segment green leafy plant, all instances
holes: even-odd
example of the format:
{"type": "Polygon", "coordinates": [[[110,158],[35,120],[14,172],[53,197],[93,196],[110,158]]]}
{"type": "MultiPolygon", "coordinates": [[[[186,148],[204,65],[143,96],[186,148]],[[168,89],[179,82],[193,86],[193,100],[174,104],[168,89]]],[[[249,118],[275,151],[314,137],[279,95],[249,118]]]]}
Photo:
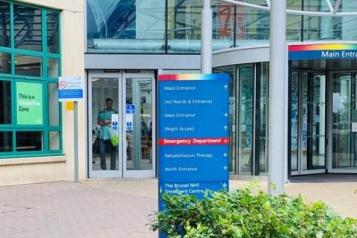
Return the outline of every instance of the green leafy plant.
{"type": "Polygon", "coordinates": [[[357,220],[352,218],[342,218],[321,201],[310,203],[306,203],[301,196],[295,197],[290,197],[285,194],[278,196],[270,196],[263,191],[254,183],[230,193],[224,192],[210,193],[206,195],[204,199],[199,200],[193,196],[185,195],[173,195],[164,194],[163,199],[166,205],[166,210],[155,213],[151,225],[151,230],[159,230],[164,233],[169,237],[200,238],[357,238],[357,220]]]}

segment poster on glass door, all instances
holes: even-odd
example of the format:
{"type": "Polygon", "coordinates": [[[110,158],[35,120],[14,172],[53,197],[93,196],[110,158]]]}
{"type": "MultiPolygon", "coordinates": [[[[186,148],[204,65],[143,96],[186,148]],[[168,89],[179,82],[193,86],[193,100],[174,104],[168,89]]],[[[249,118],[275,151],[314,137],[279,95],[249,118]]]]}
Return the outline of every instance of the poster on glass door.
{"type": "Polygon", "coordinates": [[[135,109],[135,105],[131,104],[127,104],[126,107],[126,132],[133,132],[134,130],[134,117],[135,109]]]}

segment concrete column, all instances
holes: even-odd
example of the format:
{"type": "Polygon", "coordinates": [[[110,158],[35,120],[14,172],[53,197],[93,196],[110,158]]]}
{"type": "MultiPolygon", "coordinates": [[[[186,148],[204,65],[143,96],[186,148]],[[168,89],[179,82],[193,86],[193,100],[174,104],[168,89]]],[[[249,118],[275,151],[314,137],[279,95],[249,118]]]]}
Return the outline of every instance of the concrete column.
{"type": "Polygon", "coordinates": [[[209,0],[203,0],[202,18],[201,39],[201,73],[206,74],[210,74],[212,71],[212,16],[211,1],[209,0]]]}
{"type": "Polygon", "coordinates": [[[287,80],[286,75],[286,34],[286,0],[275,0],[271,2],[270,43],[270,64],[269,87],[269,149],[268,147],[269,153],[268,157],[269,161],[269,194],[276,195],[283,193],[284,189],[284,161],[287,156],[284,152],[284,146],[287,141],[285,130],[286,103],[285,94],[287,80]]]}

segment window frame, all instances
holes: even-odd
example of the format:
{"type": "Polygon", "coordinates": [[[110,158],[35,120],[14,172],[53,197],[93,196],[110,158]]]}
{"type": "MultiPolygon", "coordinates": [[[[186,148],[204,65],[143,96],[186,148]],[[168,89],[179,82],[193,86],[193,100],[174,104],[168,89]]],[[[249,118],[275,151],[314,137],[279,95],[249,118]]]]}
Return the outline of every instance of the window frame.
{"type": "Polygon", "coordinates": [[[2,2],[10,4],[10,47],[4,47],[0,46],[0,52],[9,53],[11,60],[11,69],[10,74],[0,73],[0,81],[9,81],[11,85],[11,123],[5,124],[0,124],[0,132],[12,132],[12,151],[0,152],[0,159],[9,158],[36,157],[41,157],[53,155],[63,155],[63,139],[62,116],[62,103],[59,102],[58,121],[58,125],[50,126],[49,121],[49,105],[48,101],[49,97],[49,92],[48,88],[50,84],[58,83],[58,78],[62,75],[61,50],[61,11],[54,9],[48,8],[6,0],[0,0],[2,2]],[[42,10],[41,11],[41,35],[42,33],[41,51],[15,48],[14,14],[15,5],[20,5],[42,10]],[[17,125],[16,98],[16,82],[38,83],[42,85],[42,99],[43,121],[42,125],[17,125]],[[15,55],[20,55],[40,58],[42,62],[41,65],[41,77],[34,76],[18,75],[15,74],[15,55]],[[16,134],[21,131],[25,132],[40,131],[42,134],[42,151],[17,151],[16,144],[16,134]],[[48,52],[47,41],[47,11],[58,13],[58,53],[54,53],[48,52]],[[53,77],[49,77],[47,65],[50,59],[54,59],[58,61],[58,77],[53,77]],[[50,132],[59,132],[59,150],[50,150],[50,132]]]}

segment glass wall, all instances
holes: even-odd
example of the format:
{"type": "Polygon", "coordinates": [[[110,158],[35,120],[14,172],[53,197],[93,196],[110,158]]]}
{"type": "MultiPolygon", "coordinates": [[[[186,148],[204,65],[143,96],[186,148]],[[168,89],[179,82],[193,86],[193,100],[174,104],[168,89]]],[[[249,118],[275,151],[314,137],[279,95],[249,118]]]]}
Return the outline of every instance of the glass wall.
{"type": "MultiPolygon", "coordinates": [[[[137,53],[196,53],[200,51],[201,23],[201,18],[202,0],[153,0],[149,1],[145,0],[88,0],[87,5],[87,27],[88,51],[94,53],[98,52],[137,53]]],[[[229,4],[215,0],[212,5],[213,11],[213,48],[216,49],[228,48],[233,46],[233,7],[229,4]]]]}
{"type": "Polygon", "coordinates": [[[159,0],[153,0],[149,1],[145,0],[87,0],[87,27],[88,51],[93,52],[131,52],[133,53],[140,52],[161,53],[165,51],[165,1],[159,0]]]}
{"type": "MultiPolygon", "coordinates": [[[[202,0],[87,0],[87,25],[88,53],[167,53],[171,54],[180,53],[199,53],[200,49],[202,0]]],[[[216,50],[233,47],[251,46],[268,43],[270,34],[270,12],[230,4],[217,0],[212,0],[213,18],[213,36],[212,48],[216,50]]],[[[356,16],[322,16],[309,16],[287,15],[287,41],[345,40],[357,40],[356,16]]],[[[305,11],[315,11],[328,12],[329,8],[325,0],[288,0],[287,4],[289,9],[305,11]]],[[[357,11],[357,3],[343,0],[339,11],[357,11]]],[[[1,34],[0,39],[0,44],[7,44],[7,37],[6,24],[0,27],[1,34]]],[[[20,15],[29,9],[19,8],[20,15]]],[[[41,19],[35,18],[36,22],[31,22],[37,26],[41,19]]],[[[0,13],[5,20],[8,16],[2,12],[0,8],[0,13]]],[[[258,4],[265,4],[265,1],[254,1],[258,4]]],[[[27,46],[19,43],[19,48],[27,46]]],[[[40,37],[36,37],[37,41],[41,41],[40,37]]],[[[2,6],[5,12],[7,6],[2,6]]]]}
{"type": "Polygon", "coordinates": [[[235,21],[236,27],[235,37],[236,41],[236,46],[248,46],[260,44],[264,43],[268,43],[270,31],[270,13],[266,11],[262,11],[244,7],[240,6],[237,6],[236,9],[235,21]]]}
{"type": "Polygon", "coordinates": [[[353,127],[356,125],[357,119],[357,80],[356,73],[345,72],[337,73],[332,73],[332,140],[333,144],[332,149],[332,169],[357,169],[357,154],[356,150],[357,146],[357,138],[356,131],[353,127]]]}
{"type": "MultiPolygon", "coordinates": [[[[168,26],[167,31],[167,41],[168,53],[192,53],[200,51],[201,39],[201,22],[202,0],[168,0],[168,8],[167,6],[168,13],[167,22],[168,26]]],[[[213,20],[213,40],[212,44],[213,50],[216,50],[225,48],[229,48],[233,46],[233,21],[234,7],[229,4],[217,0],[212,2],[213,20]]]]}
{"type": "Polygon", "coordinates": [[[215,68],[214,72],[228,73],[231,77],[230,90],[230,137],[231,141],[230,156],[230,172],[243,175],[257,175],[267,173],[268,169],[267,157],[268,153],[267,149],[268,121],[268,81],[269,73],[268,71],[269,63],[256,63],[254,64],[248,64],[228,66],[215,68]]]}
{"type": "Polygon", "coordinates": [[[62,150],[60,110],[58,99],[57,82],[60,74],[59,33],[59,12],[51,10],[13,2],[0,0],[0,158],[17,157],[30,155],[59,154],[62,150]]]}

